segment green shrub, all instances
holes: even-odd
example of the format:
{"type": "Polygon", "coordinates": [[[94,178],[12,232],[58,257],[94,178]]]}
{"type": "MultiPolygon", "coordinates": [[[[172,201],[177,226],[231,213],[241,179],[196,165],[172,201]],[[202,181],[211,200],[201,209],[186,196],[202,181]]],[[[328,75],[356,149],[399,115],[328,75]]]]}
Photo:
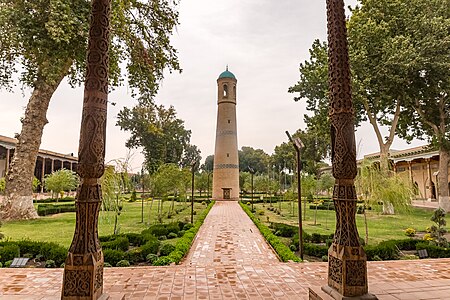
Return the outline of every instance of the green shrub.
{"type": "Polygon", "coordinates": [[[163,235],[161,236],[159,236],[158,239],[162,241],[167,240],[167,236],[163,235]]]}
{"type": "Polygon", "coordinates": [[[110,263],[106,262],[104,262],[104,267],[112,267],[112,265],[110,263]]]}
{"type": "Polygon", "coordinates": [[[120,261],[125,259],[125,254],[123,251],[119,250],[105,249],[103,252],[104,257],[104,261],[114,266],[120,261]]]}
{"type": "Polygon", "coordinates": [[[145,257],[149,254],[151,253],[153,254],[157,254],[159,249],[160,243],[155,237],[153,240],[150,240],[140,247],[140,250],[143,257],[145,257]]]}
{"type": "Polygon", "coordinates": [[[182,229],[185,231],[186,231],[190,229],[194,226],[192,223],[186,223],[183,227],[182,229]]]}
{"type": "Polygon", "coordinates": [[[127,237],[125,236],[116,236],[118,237],[114,240],[113,240],[106,242],[101,243],[102,248],[107,249],[118,250],[127,251],[129,247],[129,241],[127,237]]]}
{"type": "Polygon", "coordinates": [[[173,232],[172,232],[168,234],[167,238],[170,239],[177,238],[178,236],[178,234],[173,232]]]}
{"type": "Polygon", "coordinates": [[[139,248],[134,248],[136,249],[132,249],[126,252],[125,253],[125,259],[129,261],[131,264],[135,264],[141,262],[143,262],[145,257],[142,253],[142,250],[139,248]]]}
{"type": "Polygon", "coordinates": [[[292,252],[296,252],[298,249],[298,247],[296,245],[292,244],[289,246],[289,248],[292,252]]]}
{"type": "Polygon", "coordinates": [[[12,260],[17,257],[20,257],[20,249],[18,245],[14,244],[8,244],[0,248],[0,261],[5,262],[11,260],[12,260]]]}
{"type": "Polygon", "coordinates": [[[182,237],[185,233],[185,230],[180,230],[178,233],[178,237],[182,237]]]}
{"type": "Polygon", "coordinates": [[[310,243],[304,243],[303,246],[304,254],[311,256],[318,257],[320,258],[328,255],[328,247],[323,245],[319,245],[310,243]]]}
{"type": "Polygon", "coordinates": [[[116,267],[128,267],[130,266],[130,262],[127,260],[119,260],[121,261],[117,262],[116,267]]]}
{"type": "Polygon", "coordinates": [[[328,255],[325,255],[321,257],[323,262],[328,262],[328,255]]]}
{"type": "Polygon", "coordinates": [[[180,231],[179,223],[177,222],[172,222],[174,223],[162,224],[157,224],[153,225],[148,228],[148,232],[158,237],[162,236],[166,236],[170,233],[172,232],[176,234],[180,231]]]}
{"type": "Polygon", "coordinates": [[[399,254],[400,254],[399,250],[397,246],[397,241],[395,240],[391,240],[387,241],[384,241],[375,246],[373,245],[369,245],[364,247],[367,257],[368,260],[374,260],[375,256],[379,257],[382,260],[394,260],[399,258],[399,254]]]}
{"type": "Polygon", "coordinates": [[[169,257],[165,256],[162,256],[158,258],[153,264],[155,266],[162,266],[171,264],[173,262],[169,257]]]}
{"type": "Polygon", "coordinates": [[[432,258],[450,258],[450,248],[439,247],[439,246],[431,244],[428,242],[421,242],[416,244],[416,249],[419,250],[426,249],[429,257],[432,258]]]}
{"type": "Polygon", "coordinates": [[[298,234],[298,227],[281,223],[271,223],[270,228],[272,228],[274,232],[278,232],[279,233],[274,235],[276,235],[284,237],[293,237],[297,232],[298,234]]]}
{"type": "Polygon", "coordinates": [[[150,255],[149,253],[146,257],[146,261],[153,265],[153,264],[158,258],[159,257],[155,254],[150,253],[150,255]]]}
{"type": "Polygon", "coordinates": [[[0,268],[4,267],[3,266],[2,262],[0,262],[0,268]]]}
{"type": "Polygon", "coordinates": [[[250,211],[248,207],[244,205],[240,202],[241,207],[247,214],[257,227],[269,243],[275,250],[278,254],[282,261],[286,262],[290,260],[295,262],[299,262],[300,260],[286,245],[282,243],[278,237],[274,235],[270,229],[259,221],[250,211]]]}
{"type": "Polygon", "coordinates": [[[4,265],[5,268],[9,268],[13,261],[14,260],[9,260],[5,262],[4,265]]]}
{"type": "Polygon", "coordinates": [[[174,249],[175,251],[175,246],[171,244],[167,243],[163,244],[162,245],[160,248],[160,256],[168,256],[174,249]]]}
{"type": "Polygon", "coordinates": [[[56,268],[56,264],[54,260],[47,260],[45,263],[45,268],[56,268]]]}
{"type": "Polygon", "coordinates": [[[51,204],[39,204],[37,208],[37,212],[39,216],[43,216],[61,213],[70,212],[76,212],[76,209],[75,204],[61,204],[57,205],[51,204]]]}
{"type": "Polygon", "coordinates": [[[134,245],[135,246],[140,246],[144,244],[144,236],[143,238],[142,234],[134,233],[127,233],[123,235],[126,236],[130,244],[134,245]]]}

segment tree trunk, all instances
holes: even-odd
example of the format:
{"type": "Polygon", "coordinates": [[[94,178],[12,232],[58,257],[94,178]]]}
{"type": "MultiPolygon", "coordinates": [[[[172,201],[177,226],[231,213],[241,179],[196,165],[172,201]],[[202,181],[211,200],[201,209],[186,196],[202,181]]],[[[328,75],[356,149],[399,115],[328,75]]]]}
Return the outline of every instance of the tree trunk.
{"type": "Polygon", "coordinates": [[[17,220],[38,218],[38,216],[33,205],[32,188],[32,184],[37,156],[41,141],[44,126],[48,123],[46,115],[50,100],[57,87],[65,75],[67,70],[65,70],[60,78],[51,84],[47,83],[44,79],[37,79],[33,92],[29,100],[22,123],[22,129],[13,156],[7,177],[5,191],[5,199],[0,205],[0,219],[5,220],[17,220]]]}
{"type": "Polygon", "coordinates": [[[384,144],[379,144],[380,150],[380,169],[382,172],[382,173],[387,175],[389,171],[389,151],[390,145],[387,145],[383,143],[384,144]]]}
{"type": "Polygon", "coordinates": [[[449,192],[448,171],[449,159],[450,153],[441,146],[440,148],[439,155],[440,155],[439,162],[438,186],[439,206],[447,212],[450,212],[450,201],[449,192]]]}

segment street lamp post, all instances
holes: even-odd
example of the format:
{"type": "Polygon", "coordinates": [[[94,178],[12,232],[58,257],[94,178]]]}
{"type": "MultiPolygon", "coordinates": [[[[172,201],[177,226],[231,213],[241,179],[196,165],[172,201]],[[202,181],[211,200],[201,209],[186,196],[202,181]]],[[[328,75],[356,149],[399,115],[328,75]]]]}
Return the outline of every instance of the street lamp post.
{"type": "Polygon", "coordinates": [[[141,171],[142,183],[142,187],[141,204],[141,223],[143,223],[144,213],[144,205],[145,189],[144,172],[144,168],[142,167],[141,171]]]}
{"type": "Polygon", "coordinates": [[[301,171],[302,167],[301,162],[301,150],[304,146],[300,138],[297,138],[293,139],[287,130],[286,133],[289,139],[293,145],[296,151],[297,161],[297,179],[298,201],[298,211],[299,233],[299,249],[300,257],[303,261],[303,239],[302,220],[301,215],[302,217],[301,200],[301,171]]]}
{"type": "Polygon", "coordinates": [[[195,168],[197,164],[196,160],[192,165],[191,171],[192,175],[191,182],[191,224],[193,224],[194,206],[194,182],[195,168]]]}

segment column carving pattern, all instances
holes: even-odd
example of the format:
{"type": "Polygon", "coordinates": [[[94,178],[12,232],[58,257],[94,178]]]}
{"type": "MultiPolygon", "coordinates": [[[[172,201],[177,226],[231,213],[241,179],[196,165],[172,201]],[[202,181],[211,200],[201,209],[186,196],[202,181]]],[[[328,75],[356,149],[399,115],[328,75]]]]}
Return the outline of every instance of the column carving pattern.
{"type": "Polygon", "coordinates": [[[359,242],[359,235],[357,230],[355,217],[357,197],[354,184],[354,180],[357,174],[355,137],[354,132],[354,113],[351,95],[350,73],[345,15],[344,0],[327,0],[328,41],[329,49],[329,68],[328,72],[330,93],[329,115],[331,120],[332,166],[333,175],[336,180],[333,192],[333,199],[336,209],[336,230],[333,242],[329,250],[329,263],[328,286],[322,289],[334,290],[344,297],[349,297],[366,295],[368,290],[367,281],[366,256],[359,242]]]}
{"type": "Polygon", "coordinates": [[[102,193],[99,179],[104,173],[105,142],[106,132],[108,84],[110,16],[111,0],[93,0],[91,18],[87,56],[87,65],[79,146],[77,172],[81,178],[81,183],[77,190],[76,205],[76,226],[74,235],[65,264],[62,295],[62,299],[98,299],[103,293],[103,256],[98,238],[98,216],[102,198],[102,193]]]}

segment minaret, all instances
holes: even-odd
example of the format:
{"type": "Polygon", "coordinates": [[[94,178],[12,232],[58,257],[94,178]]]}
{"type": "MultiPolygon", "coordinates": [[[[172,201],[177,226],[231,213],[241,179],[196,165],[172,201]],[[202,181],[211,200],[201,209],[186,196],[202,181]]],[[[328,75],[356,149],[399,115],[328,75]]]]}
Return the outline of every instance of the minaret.
{"type": "Polygon", "coordinates": [[[239,200],[239,168],[237,138],[236,107],[236,85],[237,81],[234,75],[228,71],[228,65],[226,71],[222,72],[217,80],[218,88],[218,107],[214,161],[213,180],[213,192],[212,196],[214,200],[239,200]]]}

